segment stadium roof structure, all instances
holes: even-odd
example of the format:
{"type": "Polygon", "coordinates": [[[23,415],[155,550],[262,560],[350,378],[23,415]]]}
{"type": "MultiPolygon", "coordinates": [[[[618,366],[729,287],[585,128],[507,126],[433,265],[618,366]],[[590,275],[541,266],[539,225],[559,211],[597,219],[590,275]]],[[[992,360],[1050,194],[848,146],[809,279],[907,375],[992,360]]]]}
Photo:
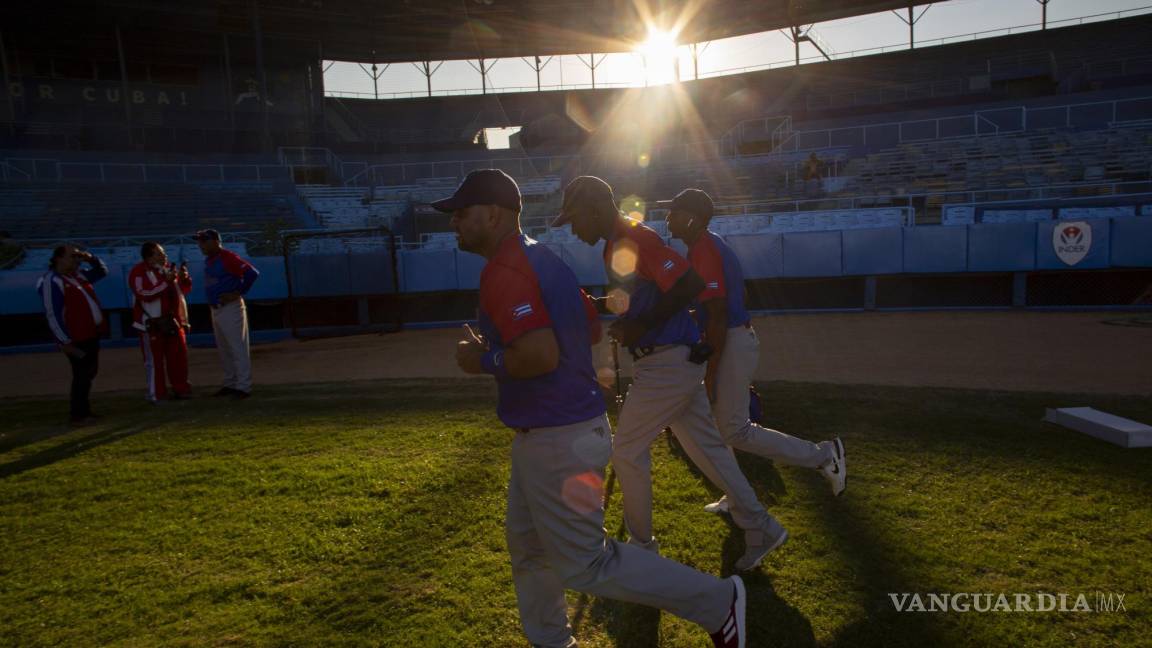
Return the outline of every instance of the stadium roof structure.
{"type": "Polygon", "coordinates": [[[231,33],[251,33],[257,24],[266,38],[296,40],[318,46],[324,59],[380,63],[562,55],[629,51],[646,38],[649,27],[668,30],[678,26],[678,42],[691,43],[816,23],[889,10],[905,10],[914,5],[932,4],[918,0],[396,0],[107,0],[100,2],[66,0],[41,4],[21,2],[4,11],[18,14],[68,16],[81,25],[89,17],[98,23],[114,20],[131,25],[134,30],[188,30],[231,33]]]}

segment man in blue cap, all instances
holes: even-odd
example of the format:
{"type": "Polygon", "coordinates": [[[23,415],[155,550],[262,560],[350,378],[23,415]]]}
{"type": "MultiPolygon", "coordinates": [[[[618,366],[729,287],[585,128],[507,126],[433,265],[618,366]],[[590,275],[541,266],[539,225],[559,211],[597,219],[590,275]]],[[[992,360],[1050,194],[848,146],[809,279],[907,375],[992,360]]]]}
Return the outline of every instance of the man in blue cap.
{"type": "Polygon", "coordinates": [[[714,645],[726,648],[745,647],[745,590],[739,577],[722,580],[607,537],[603,527],[604,470],[612,452],[612,437],[603,396],[592,363],[591,346],[600,337],[599,320],[570,268],[546,247],[525,236],[520,229],[521,194],[514,180],[497,169],[470,172],[453,196],[433,203],[438,210],[450,213],[460,250],[482,255],[487,261],[480,278],[480,334],[458,342],[457,363],[468,374],[493,374],[498,386],[498,417],[513,431],[506,531],[521,622],[526,636],[535,647],[568,648],[576,645],[567,616],[565,589],[656,607],[697,623],[711,633],[714,645]]]}
{"type": "Polygon", "coordinates": [[[744,531],[745,552],[734,564],[738,570],[751,570],[789,538],[786,529],[763,507],[715,425],[703,383],[708,348],[700,345],[700,333],[687,308],[705,286],[684,258],[668,247],[654,231],[620,213],[611,186],[595,176],[580,176],[565,188],[561,215],[553,223],[554,227],[570,222],[575,235],[590,246],[604,239],[604,262],[611,288],[608,301],[620,303],[609,332],[635,359],[633,381],[619,417],[612,461],[621,485],[625,521],[632,543],[657,552],[659,547],[653,528],[650,446],[665,427],[669,427],[695,465],[733,501],[732,520],[744,531]]]}
{"type": "Polygon", "coordinates": [[[248,262],[233,252],[222,247],[219,233],[212,228],[198,231],[194,237],[204,255],[205,293],[211,312],[214,333],[224,372],[223,386],[216,392],[216,396],[229,396],[239,401],[248,398],[252,388],[251,365],[249,349],[249,331],[244,297],[259,276],[259,272],[248,262]]]}
{"type": "MultiPolygon", "coordinates": [[[[734,252],[720,236],[708,230],[714,211],[713,200],[701,189],[686,189],[670,201],[657,203],[670,208],[667,220],[670,234],[688,245],[688,260],[706,285],[696,299],[697,320],[713,353],[707,361],[705,384],[719,430],[730,447],[771,459],[781,465],[791,465],[819,470],[830,485],[834,495],[838,495],[845,489],[847,473],[844,446],[839,438],[817,444],[754,423],[749,416],[750,396],[749,387],[759,361],[759,342],[745,306],[745,287],[743,271],[734,252]]],[[[730,512],[727,496],[704,507],[706,511],[714,513],[730,512]]]]}

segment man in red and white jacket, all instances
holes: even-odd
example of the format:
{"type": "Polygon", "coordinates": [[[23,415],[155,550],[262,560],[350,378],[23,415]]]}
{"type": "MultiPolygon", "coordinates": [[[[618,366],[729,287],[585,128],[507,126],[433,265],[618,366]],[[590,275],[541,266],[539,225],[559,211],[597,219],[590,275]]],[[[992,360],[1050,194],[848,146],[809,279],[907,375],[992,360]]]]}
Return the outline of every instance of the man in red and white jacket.
{"type": "Polygon", "coordinates": [[[186,337],[188,325],[187,308],[184,295],[192,289],[192,282],[185,266],[178,268],[169,263],[164,248],[156,242],[145,242],[141,248],[142,261],[131,269],[128,280],[134,298],[133,325],[139,332],[144,359],[147,388],[147,400],[153,404],[167,397],[166,375],[172,386],[172,399],[177,400],[191,397],[191,387],[188,381],[188,355],[186,337]]]}
{"type": "Polygon", "coordinates": [[[49,265],[49,270],[36,284],[43,302],[48,325],[60,349],[68,358],[72,371],[70,398],[70,417],[72,426],[85,426],[93,424],[97,418],[91,412],[89,398],[92,383],[98,372],[99,339],[107,330],[107,323],[92,284],[107,276],[107,267],[99,258],[72,245],[61,245],[54,249],[49,265]]]}

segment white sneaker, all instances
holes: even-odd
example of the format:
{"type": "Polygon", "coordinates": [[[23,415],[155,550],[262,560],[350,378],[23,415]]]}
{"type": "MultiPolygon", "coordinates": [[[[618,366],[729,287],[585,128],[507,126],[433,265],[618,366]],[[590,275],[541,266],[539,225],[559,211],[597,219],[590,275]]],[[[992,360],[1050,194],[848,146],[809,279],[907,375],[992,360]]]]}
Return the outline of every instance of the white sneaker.
{"type": "Polygon", "coordinates": [[[845,490],[847,477],[846,458],[843,442],[838,437],[832,440],[833,448],[833,455],[831,459],[819,468],[821,472],[830,485],[834,496],[838,496],[845,490]]]}
{"type": "Polygon", "coordinates": [[[715,502],[705,505],[704,510],[709,513],[718,514],[729,513],[729,503],[726,495],[723,495],[720,499],[715,502]]]}

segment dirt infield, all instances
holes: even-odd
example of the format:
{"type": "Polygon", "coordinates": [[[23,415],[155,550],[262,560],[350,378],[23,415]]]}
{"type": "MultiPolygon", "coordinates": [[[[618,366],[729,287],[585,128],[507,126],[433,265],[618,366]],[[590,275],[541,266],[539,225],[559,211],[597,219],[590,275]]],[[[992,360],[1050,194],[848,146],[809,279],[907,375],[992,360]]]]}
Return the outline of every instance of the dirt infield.
{"type": "MultiPolygon", "coordinates": [[[[1108,325],[1104,322],[1133,320],[1134,316],[1114,313],[969,312],[774,315],[754,321],[761,340],[761,361],[757,379],[858,384],[956,387],[982,389],[1152,395],[1152,327],[1108,325]]],[[[454,328],[307,341],[287,341],[253,347],[255,385],[393,378],[461,377],[454,363],[454,344],[462,334],[454,328]]],[[[66,395],[69,375],[65,358],[59,352],[0,356],[0,396],[66,395]]],[[[143,389],[144,378],[140,351],[133,349],[104,349],[95,391],[143,389]]],[[[222,377],[215,349],[191,349],[191,378],[201,391],[213,390],[222,377]]],[[[603,377],[610,377],[611,357],[607,344],[596,347],[596,364],[603,377]]],[[[622,357],[625,376],[630,372],[630,359],[622,357]]]]}

